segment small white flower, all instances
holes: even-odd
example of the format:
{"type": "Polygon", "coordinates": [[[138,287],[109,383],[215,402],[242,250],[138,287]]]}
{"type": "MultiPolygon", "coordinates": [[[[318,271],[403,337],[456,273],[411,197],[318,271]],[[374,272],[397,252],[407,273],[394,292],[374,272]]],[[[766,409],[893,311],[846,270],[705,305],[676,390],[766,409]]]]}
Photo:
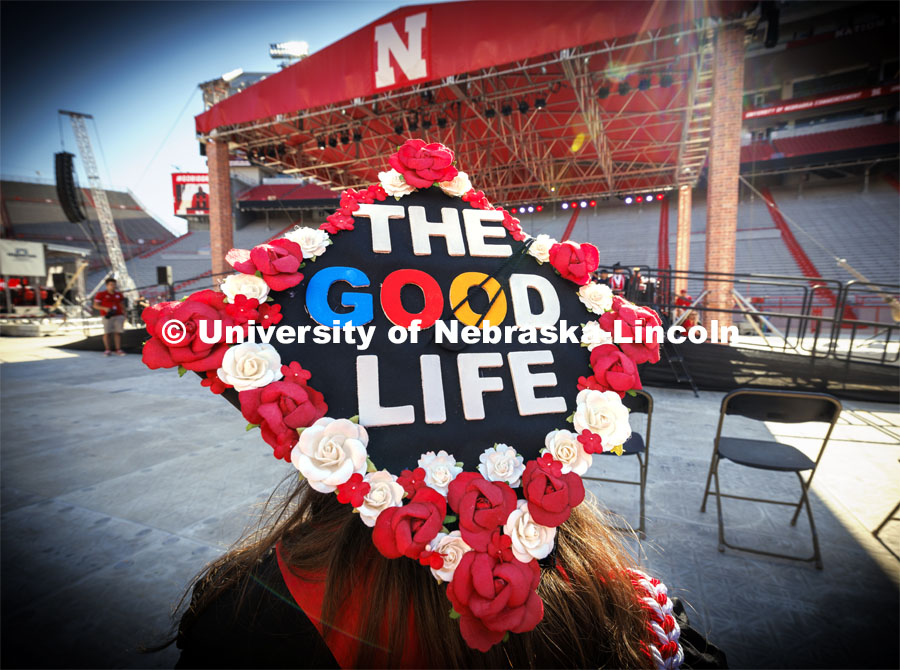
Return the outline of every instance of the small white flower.
{"type": "Polygon", "coordinates": [[[406,182],[402,174],[396,170],[392,169],[378,174],[381,185],[387,194],[398,198],[413,192],[415,188],[406,182]]]}
{"type": "Polygon", "coordinates": [[[456,197],[462,196],[473,188],[468,175],[464,172],[460,171],[452,181],[438,182],[438,186],[448,195],[456,197]]]}
{"type": "Polygon", "coordinates": [[[217,371],[218,377],[224,382],[234,387],[237,392],[263,387],[284,377],[281,371],[282,363],[278,352],[271,344],[246,342],[230,347],[226,352],[223,358],[222,365],[217,371]]]}
{"type": "Polygon", "coordinates": [[[489,481],[504,481],[513,488],[518,487],[525,469],[522,456],[516,453],[515,449],[505,444],[500,443],[486,450],[480,457],[479,472],[489,481]]]}
{"type": "Polygon", "coordinates": [[[618,394],[613,391],[602,391],[586,389],[579,392],[576,398],[576,409],[573,419],[573,424],[577,435],[585,429],[602,437],[605,451],[610,450],[614,447],[622,445],[631,436],[631,430],[628,419],[628,410],[623,404],[618,394]]]}
{"type": "Polygon", "coordinates": [[[438,579],[445,582],[452,581],[455,571],[463,556],[472,548],[462,539],[460,531],[453,531],[448,534],[440,532],[429,544],[429,550],[441,554],[443,558],[443,567],[439,570],[431,568],[432,574],[438,579]]]}
{"type": "Polygon", "coordinates": [[[310,259],[320,256],[325,253],[327,246],[331,243],[330,238],[327,232],[319,229],[302,226],[297,226],[283,236],[285,238],[296,243],[300,246],[304,259],[310,259]]]}
{"type": "Polygon", "coordinates": [[[220,287],[222,291],[226,296],[229,303],[234,303],[236,295],[242,295],[248,298],[254,298],[258,300],[260,304],[265,302],[269,292],[269,288],[266,282],[261,278],[255,275],[241,274],[234,274],[225,278],[220,287]]]}
{"type": "Polygon", "coordinates": [[[534,257],[540,263],[549,262],[549,256],[550,250],[558,241],[545,234],[539,234],[534,240],[528,248],[528,253],[534,257]]]}
{"type": "Polygon", "coordinates": [[[369,492],[365,495],[363,505],[357,509],[364,524],[373,528],[380,513],[387,508],[401,506],[405,489],[397,481],[397,477],[384,470],[375,472],[366,474],[363,480],[371,486],[369,492]]]}
{"type": "Polygon", "coordinates": [[[582,327],[581,344],[587,346],[588,350],[592,350],[598,346],[605,344],[614,344],[611,333],[601,328],[597,321],[590,321],[582,327]]]}
{"type": "Polygon", "coordinates": [[[562,473],[574,472],[580,476],[585,474],[592,463],[592,455],[585,452],[583,446],[577,439],[577,435],[567,430],[554,430],[547,434],[545,441],[546,449],[541,453],[549,453],[554,459],[562,464],[562,473]]]}
{"type": "Polygon", "coordinates": [[[578,291],[579,299],[587,308],[590,311],[596,314],[600,314],[612,310],[613,293],[608,285],[594,282],[581,286],[578,291]]]}
{"type": "Polygon", "coordinates": [[[549,555],[553,549],[557,529],[540,525],[533,521],[528,510],[528,502],[520,499],[517,504],[517,509],[511,512],[504,526],[504,534],[510,537],[512,542],[511,548],[516,559],[525,563],[530,563],[532,559],[542,559],[549,555]]]}
{"type": "Polygon", "coordinates": [[[457,466],[455,457],[442,450],[437,453],[430,451],[422,455],[418,461],[418,466],[426,471],[425,484],[447,497],[449,484],[462,472],[462,468],[457,466]]]}
{"type": "Polygon", "coordinates": [[[346,419],[337,419],[322,417],[301,433],[297,444],[291,453],[291,461],[305,478],[313,489],[322,493],[329,493],[345,482],[354,474],[365,474],[367,469],[367,450],[368,436],[365,428],[346,419]]]}

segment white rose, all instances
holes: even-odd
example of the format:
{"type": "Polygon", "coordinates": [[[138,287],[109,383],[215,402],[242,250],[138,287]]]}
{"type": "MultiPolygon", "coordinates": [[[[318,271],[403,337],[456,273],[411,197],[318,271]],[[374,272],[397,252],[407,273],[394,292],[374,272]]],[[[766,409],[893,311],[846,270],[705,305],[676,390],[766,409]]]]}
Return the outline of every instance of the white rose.
{"type": "Polygon", "coordinates": [[[557,244],[556,240],[545,234],[539,234],[534,240],[528,248],[528,253],[538,260],[539,263],[549,262],[549,256],[550,250],[553,245],[557,244]]]}
{"type": "Polygon", "coordinates": [[[492,448],[487,449],[480,457],[479,472],[489,481],[503,481],[515,488],[519,486],[521,477],[525,469],[522,456],[517,453],[514,448],[502,443],[496,445],[492,448]]]}
{"type": "Polygon", "coordinates": [[[611,333],[601,328],[597,321],[592,321],[582,326],[581,344],[587,346],[588,350],[592,350],[598,346],[605,344],[614,344],[611,333]]]}
{"type": "Polygon", "coordinates": [[[369,492],[365,495],[363,504],[357,509],[363,522],[370,527],[374,527],[377,519],[381,512],[387,508],[401,506],[404,493],[403,486],[397,483],[397,477],[384,470],[365,474],[364,479],[370,486],[369,492]]]}
{"type": "Polygon", "coordinates": [[[439,533],[429,544],[429,550],[440,554],[443,558],[443,567],[439,570],[431,568],[432,574],[438,579],[445,582],[451,582],[456,569],[462,558],[472,548],[462,539],[460,531],[455,531],[448,533],[439,533]]]}
{"type": "Polygon", "coordinates": [[[590,311],[596,314],[601,314],[611,310],[613,297],[612,291],[608,285],[594,282],[581,286],[578,291],[579,299],[590,311]]]}
{"type": "Polygon", "coordinates": [[[260,304],[265,302],[269,292],[269,288],[266,282],[261,278],[255,275],[241,274],[234,274],[225,278],[220,286],[221,290],[226,296],[229,303],[234,303],[236,295],[242,295],[248,298],[254,298],[258,300],[260,304]]]}
{"type": "Polygon", "coordinates": [[[406,182],[402,174],[392,168],[391,170],[384,172],[380,172],[378,176],[381,185],[387,194],[398,198],[413,192],[415,188],[406,182]]]}
{"type": "Polygon", "coordinates": [[[457,466],[455,457],[442,450],[437,453],[430,451],[422,455],[418,461],[418,466],[424,469],[426,473],[425,480],[426,484],[446,497],[449,484],[462,472],[462,468],[457,466]]]}
{"type": "Polygon", "coordinates": [[[456,197],[462,196],[473,188],[467,173],[459,171],[453,180],[438,183],[438,186],[448,195],[456,197]]]}
{"type": "Polygon", "coordinates": [[[283,377],[281,370],[282,364],[278,351],[271,344],[246,342],[230,347],[226,352],[223,358],[222,365],[217,372],[219,379],[235,388],[238,392],[263,387],[283,377]]]}
{"type": "Polygon", "coordinates": [[[511,512],[503,528],[504,534],[510,537],[512,541],[511,547],[515,558],[524,563],[530,563],[532,559],[542,559],[549,555],[553,549],[557,529],[540,525],[533,521],[528,510],[528,502],[520,499],[517,504],[517,509],[511,512]]]}
{"type": "Polygon", "coordinates": [[[623,404],[618,394],[612,391],[602,391],[586,389],[579,392],[575,399],[577,407],[573,419],[573,423],[576,433],[580,434],[583,430],[587,430],[602,437],[605,452],[623,444],[631,436],[631,429],[628,420],[628,410],[623,404]]]}
{"type": "Polygon", "coordinates": [[[298,226],[284,235],[285,238],[296,243],[300,246],[304,259],[310,259],[320,256],[325,253],[327,247],[330,243],[330,239],[328,233],[319,229],[301,226],[298,226]]]}
{"type": "Polygon", "coordinates": [[[586,473],[592,463],[592,455],[585,452],[583,446],[577,439],[577,435],[567,430],[554,430],[547,434],[545,441],[546,448],[544,452],[549,453],[554,459],[562,464],[562,473],[574,472],[580,476],[586,473]]]}
{"type": "Polygon", "coordinates": [[[293,464],[307,480],[312,488],[322,493],[329,493],[334,491],[338,485],[345,483],[353,474],[365,474],[367,470],[367,450],[368,436],[365,428],[346,419],[337,419],[322,417],[311,426],[303,430],[296,445],[291,454],[291,460],[293,464]]]}

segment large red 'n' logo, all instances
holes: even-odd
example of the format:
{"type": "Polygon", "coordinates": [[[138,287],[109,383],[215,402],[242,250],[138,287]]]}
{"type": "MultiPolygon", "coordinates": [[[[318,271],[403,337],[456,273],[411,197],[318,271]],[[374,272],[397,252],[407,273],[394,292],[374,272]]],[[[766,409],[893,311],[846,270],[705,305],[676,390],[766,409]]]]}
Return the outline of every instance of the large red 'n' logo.
{"type": "Polygon", "coordinates": [[[391,21],[374,27],[375,62],[375,89],[392,86],[399,82],[410,82],[428,78],[427,46],[428,48],[427,11],[407,16],[403,22],[403,29],[405,33],[405,42],[391,21]],[[399,67],[400,73],[395,71],[399,67]]]}

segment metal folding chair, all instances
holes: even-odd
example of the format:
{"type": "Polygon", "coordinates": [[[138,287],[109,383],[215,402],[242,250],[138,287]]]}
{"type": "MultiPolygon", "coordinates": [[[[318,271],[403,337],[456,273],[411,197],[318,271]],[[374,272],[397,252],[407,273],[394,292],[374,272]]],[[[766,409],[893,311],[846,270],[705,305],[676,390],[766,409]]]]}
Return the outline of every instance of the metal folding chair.
{"type": "Polygon", "coordinates": [[[725,547],[753,553],[815,563],[817,569],[822,569],[821,555],[808,492],[816,470],[843,406],[836,398],[824,393],[738,389],[726,395],[722,402],[712,457],[700,512],[705,512],[707,499],[710,493],[710,483],[714,479],[718,519],[718,550],[724,553],[725,547]],[[806,506],[812,537],[814,552],[811,557],[805,558],[730,544],[725,540],[721,498],[727,498],[797,507],[790,524],[795,525],[802,508],[806,506]],[[765,470],[795,473],[800,481],[801,497],[797,503],[720,493],[718,466],[723,458],[740,465],[765,470]],[[769,421],[783,423],[799,423],[818,422],[830,424],[814,461],[795,447],[776,441],[748,439],[722,436],[722,427],[726,415],[736,415],[759,421],[769,421]],[[802,472],[810,472],[805,481],[802,472]]]}
{"type": "MultiPolygon", "coordinates": [[[[642,413],[647,415],[645,437],[637,432],[633,432],[630,438],[624,443],[622,456],[636,456],[639,464],[639,481],[623,480],[586,476],[582,479],[605,482],[634,485],[640,486],[638,535],[642,540],[645,536],[645,492],[649,459],[649,452],[651,421],[653,408],[653,400],[651,395],[644,390],[636,391],[636,396],[626,395],[623,399],[623,404],[633,413],[642,413]]],[[[603,451],[602,456],[616,456],[611,452],[603,451]]]]}

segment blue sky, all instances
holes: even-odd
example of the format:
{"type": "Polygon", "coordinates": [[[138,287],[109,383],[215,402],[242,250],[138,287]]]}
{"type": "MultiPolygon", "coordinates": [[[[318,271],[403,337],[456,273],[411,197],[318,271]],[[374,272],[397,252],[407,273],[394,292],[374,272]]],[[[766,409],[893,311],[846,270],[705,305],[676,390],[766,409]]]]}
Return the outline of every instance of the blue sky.
{"type": "MultiPolygon", "coordinates": [[[[187,226],[171,214],[171,171],[206,171],[205,159],[199,155],[192,118],[203,110],[198,84],[240,67],[247,71],[276,71],[277,63],[268,57],[268,44],[277,41],[305,40],[315,52],[395,8],[417,2],[371,2],[316,1],[300,2],[4,2],[0,6],[0,166],[2,175],[53,178],[53,154],[60,150],[58,108],[93,114],[103,152],[94,140],[104,185],[131,189],[156,216],[179,233],[187,226]]],[[[63,127],[66,149],[77,153],[67,120],[63,127]]]]}

